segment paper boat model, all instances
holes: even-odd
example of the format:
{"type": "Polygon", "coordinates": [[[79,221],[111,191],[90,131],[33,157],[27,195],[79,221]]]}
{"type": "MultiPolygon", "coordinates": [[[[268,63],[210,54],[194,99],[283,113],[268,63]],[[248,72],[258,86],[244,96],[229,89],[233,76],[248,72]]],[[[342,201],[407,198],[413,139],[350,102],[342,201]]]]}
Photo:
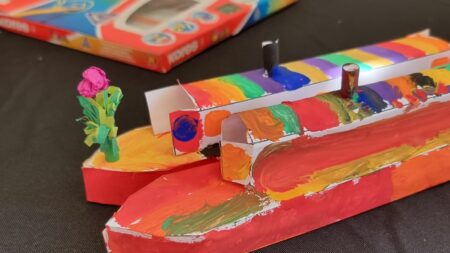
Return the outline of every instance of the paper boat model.
{"type": "MultiPolygon", "coordinates": [[[[146,93],[152,126],[135,129],[119,137],[118,142],[121,152],[121,160],[114,163],[106,162],[103,153],[97,152],[83,163],[83,173],[88,201],[106,204],[120,205],[130,195],[159,177],[178,171],[212,163],[217,167],[218,161],[215,157],[207,158],[206,154],[211,146],[218,145],[221,138],[221,122],[232,114],[237,114],[230,119],[238,117],[239,113],[263,107],[282,108],[281,104],[285,101],[296,101],[339,89],[341,81],[340,75],[341,65],[347,62],[357,63],[361,70],[359,81],[363,98],[374,94],[365,93],[371,88],[364,88],[366,84],[377,82],[444,64],[449,61],[450,53],[448,42],[431,36],[426,33],[417,33],[403,38],[284,64],[277,67],[277,72],[270,77],[265,77],[261,69],[180,85],[171,86],[146,93]]],[[[237,169],[235,163],[224,175],[225,179],[233,182],[248,183],[253,177],[248,169],[262,146],[270,143],[264,140],[261,144],[248,142],[243,132],[237,141],[229,133],[238,133],[234,125],[224,129],[222,142],[241,148],[246,151],[230,150],[229,145],[222,145],[222,150],[225,156],[237,155],[236,162],[245,163],[248,159],[239,159],[248,156],[253,158],[243,169],[237,169]]],[[[323,126],[311,127],[306,114],[296,109],[305,119],[301,119],[301,130],[308,136],[315,136],[356,127],[358,123],[348,124],[357,119],[365,123],[379,118],[370,114],[392,108],[390,97],[382,97],[383,105],[376,109],[372,108],[334,119],[330,122],[322,122],[323,126]],[[331,130],[316,131],[325,127],[331,130]],[[349,126],[337,126],[339,122],[349,126]]],[[[308,113],[321,113],[325,118],[327,111],[316,107],[317,101],[326,100],[333,95],[326,95],[298,102],[308,113]]],[[[391,91],[396,106],[401,105],[405,108],[409,108],[409,104],[421,99],[422,93],[409,95],[401,100],[399,93],[391,91]]],[[[281,141],[300,136],[291,134],[288,129],[281,134],[278,127],[277,138],[281,141]]],[[[247,126],[238,128],[255,137],[256,129],[245,130],[247,126]]],[[[380,85],[370,84],[379,89],[388,89],[389,85],[380,85]]],[[[403,91],[410,86],[406,85],[399,88],[403,91]]],[[[342,100],[333,106],[341,106],[342,100]]],[[[229,163],[222,159],[227,167],[229,163]]]]}
{"type": "Polygon", "coordinates": [[[357,92],[357,98],[343,98],[335,92],[328,93],[233,114],[223,121],[220,165],[216,162],[162,176],[129,197],[106,225],[104,237],[109,252],[248,252],[307,232],[402,198],[436,185],[447,182],[450,178],[450,65],[445,65],[361,86],[357,92]]]}
{"type": "MultiPolygon", "coordinates": [[[[450,54],[448,42],[420,33],[399,39],[271,67],[202,81],[146,92],[152,125],[136,129],[119,136],[120,160],[107,163],[104,153],[98,151],[83,164],[83,173],[88,201],[122,206],[107,223],[103,234],[109,252],[248,252],[327,225],[448,181],[450,177],[450,54]],[[359,77],[339,74],[345,72],[345,63],[352,63],[360,72],[359,77]],[[219,146],[221,157],[210,155],[212,146],[219,146]],[[350,77],[352,85],[350,94],[347,85],[350,77]]],[[[109,103],[107,92],[104,97],[96,95],[102,105],[109,103]]],[[[272,42],[263,46],[263,50],[276,48],[277,44],[272,42]]],[[[112,128],[112,134],[117,132],[113,118],[107,118],[112,128]]],[[[117,94],[112,105],[115,109],[120,101],[117,94]]],[[[92,101],[87,98],[79,97],[83,101],[92,101]]]]}

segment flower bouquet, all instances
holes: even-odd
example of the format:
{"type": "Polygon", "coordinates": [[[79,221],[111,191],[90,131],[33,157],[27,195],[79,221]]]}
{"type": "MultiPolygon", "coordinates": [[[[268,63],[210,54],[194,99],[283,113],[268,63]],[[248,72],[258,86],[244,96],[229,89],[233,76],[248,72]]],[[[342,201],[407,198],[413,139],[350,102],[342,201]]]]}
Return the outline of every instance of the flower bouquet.
{"type": "Polygon", "coordinates": [[[118,128],[115,124],[115,113],[123,97],[123,95],[120,88],[113,86],[109,86],[109,81],[104,71],[96,67],[91,67],[82,72],[83,79],[78,85],[78,91],[80,95],[77,97],[80,104],[83,109],[84,116],[76,120],[85,124],[84,133],[86,134],[85,143],[89,147],[95,144],[100,144],[100,150],[105,154],[106,161],[111,162],[119,161],[119,148],[117,142],[117,136],[118,128]]]}

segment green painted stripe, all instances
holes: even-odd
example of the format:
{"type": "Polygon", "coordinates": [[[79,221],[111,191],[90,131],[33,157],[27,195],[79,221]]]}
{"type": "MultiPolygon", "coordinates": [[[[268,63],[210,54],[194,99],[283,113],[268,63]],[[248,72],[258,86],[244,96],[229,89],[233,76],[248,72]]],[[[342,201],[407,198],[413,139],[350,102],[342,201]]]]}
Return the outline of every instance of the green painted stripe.
{"type": "Polygon", "coordinates": [[[329,54],[321,56],[319,58],[327,61],[339,66],[343,66],[345,64],[350,63],[354,63],[359,65],[361,71],[367,71],[372,69],[369,65],[365,64],[362,62],[356,59],[346,56],[342,54],[336,53],[331,53],[333,54],[329,54]]]}
{"type": "Polygon", "coordinates": [[[341,97],[335,93],[329,93],[323,94],[317,96],[316,98],[323,102],[327,103],[330,107],[337,115],[341,124],[348,124],[353,122],[357,120],[361,120],[373,114],[374,113],[366,109],[359,103],[350,100],[346,100],[341,97]]]}
{"type": "Polygon", "coordinates": [[[260,97],[265,94],[265,93],[264,89],[254,82],[244,77],[239,74],[231,74],[233,75],[229,75],[221,77],[218,79],[233,85],[239,88],[244,94],[247,98],[256,98],[260,97]]]}
{"type": "Polygon", "coordinates": [[[276,105],[268,107],[271,111],[274,117],[279,120],[283,122],[283,124],[284,130],[286,134],[299,134],[301,133],[299,121],[296,114],[290,107],[283,104],[278,104],[280,105],[276,105]]]}
{"type": "Polygon", "coordinates": [[[244,217],[247,217],[260,211],[271,202],[255,193],[244,192],[216,206],[210,206],[206,204],[200,209],[190,214],[171,216],[164,221],[162,228],[168,236],[177,236],[195,233],[205,232],[223,225],[230,224],[244,217]]]}

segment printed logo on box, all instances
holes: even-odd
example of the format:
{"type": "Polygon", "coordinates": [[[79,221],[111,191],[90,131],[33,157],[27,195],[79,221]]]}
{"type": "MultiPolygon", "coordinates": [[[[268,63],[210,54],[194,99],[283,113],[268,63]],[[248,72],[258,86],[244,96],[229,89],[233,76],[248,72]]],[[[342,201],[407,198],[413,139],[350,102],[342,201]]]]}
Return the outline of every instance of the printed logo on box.
{"type": "Polygon", "coordinates": [[[198,30],[198,26],[195,24],[191,22],[185,21],[177,21],[179,22],[175,22],[169,25],[169,27],[173,32],[178,33],[192,33],[197,31],[198,30]]]}
{"type": "Polygon", "coordinates": [[[167,33],[163,32],[159,32],[157,33],[153,33],[146,35],[142,38],[144,43],[154,46],[166,46],[175,43],[176,39],[174,35],[167,33]]]}
{"type": "Polygon", "coordinates": [[[30,28],[28,24],[27,23],[16,20],[5,18],[0,18],[0,27],[5,27],[3,28],[15,30],[19,32],[28,33],[30,32],[30,28]]]}
{"type": "Polygon", "coordinates": [[[168,57],[169,64],[172,64],[194,53],[198,50],[199,46],[199,44],[197,40],[194,41],[169,54],[168,57]]]}
{"type": "Polygon", "coordinates": [[[204,11],[198,11],[200,12],[195,12],[192,16],[192,18],[200,22],[200,23],[209,24],[213,23],[217,21],[217,16],[211,13],[204,11]]]}

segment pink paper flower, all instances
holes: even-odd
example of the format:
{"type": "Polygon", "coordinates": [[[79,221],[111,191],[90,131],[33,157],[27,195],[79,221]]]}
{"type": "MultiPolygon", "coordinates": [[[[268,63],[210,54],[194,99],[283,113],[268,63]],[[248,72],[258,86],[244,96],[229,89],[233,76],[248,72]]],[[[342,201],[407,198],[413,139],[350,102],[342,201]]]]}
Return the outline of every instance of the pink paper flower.
{"type": "Polygon", "coordinates": [[[97,67],[92,66],[84,71],[82,75],[84,79],[79,83],[77,89],[81,96],[88,98],[95,97],[97,93],[107,88],[108,88],[109,82],[104,71],[101,69],[97,67]]]}

